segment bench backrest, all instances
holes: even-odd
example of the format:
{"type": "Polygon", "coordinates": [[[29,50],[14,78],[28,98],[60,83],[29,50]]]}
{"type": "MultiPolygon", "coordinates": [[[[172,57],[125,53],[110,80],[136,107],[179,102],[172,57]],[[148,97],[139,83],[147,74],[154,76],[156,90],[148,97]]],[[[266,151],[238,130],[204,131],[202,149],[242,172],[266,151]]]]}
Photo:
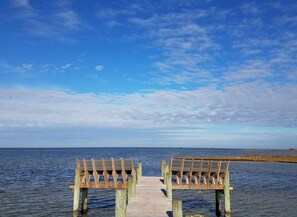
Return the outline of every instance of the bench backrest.
{"type": "Polygon", "coordinates": [[[91,174],[95,171],[100,174],[105,173],[111,174],[113,172],[119,173],[124,172],[128,174],[131,174],[134,169],[134,162],[132,158],[128,159],[122,159],[124,158],[116,159],[110,158],[112,159],[108,159],[94,160],[95,159],[88,160],[82,159],[84,160],[77,160],[77,163],[79,163],[81,172],[86,172],[86,171],[91,174]]]}
{"type": "Polygon", "coordinates": [[[229,166],[229,161],[220,160],[214,159],[206,159],[208,160],[193,158],[185,158],[178,157],[174,158],[171,158],[170,169],[170,173],[174,174],[178,173],[183,174],[189,173],[191,175],[197,173],[224,173],[228,170],[229,166]]]}

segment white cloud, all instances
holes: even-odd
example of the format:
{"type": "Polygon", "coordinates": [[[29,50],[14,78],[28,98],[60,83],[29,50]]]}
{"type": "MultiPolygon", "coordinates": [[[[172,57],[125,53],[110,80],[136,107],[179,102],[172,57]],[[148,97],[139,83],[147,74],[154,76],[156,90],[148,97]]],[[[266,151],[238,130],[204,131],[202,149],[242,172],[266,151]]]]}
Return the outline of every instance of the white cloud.
{"type": "Polygon", "coordinates": [[[224,78],[228,81],[232,80],[233,81],[241,81],[252,80],[264,79],[272,76],[273,74],[271,69],[270,64],[260,60],[250,60],[243,64],[238,66],[233,67],[228,71],[225,74],[224,78]]]}
{"type": "Polygon", "coordinates": [[[250,2],[248,3],[244,3],[241,7],[241,11],[242,9],[243,13],[246,13],[257,14],[261,12],[261,8],[260,10],[258,6],[255,2],[250,2]]]}
{"type": "Polygon", "coordinates": [[[123,126],[148,128],[149,127],[162,127],[193,126],[201,124],[239,124],[248,125],[271,126],[297,127],[297,102],[296,98],[297,86],[292,84],[284,85],[270,85],[258,82],[247,84],[234,84],[222,90],[213,88],[207,88],[188,91],[163,91],[137,92],[133,94],[81,94],[56,90],[39,90],[20,88],[1,89],[0,94],[0,122],[2,127],[24,127],[28,126],[43,127],[68,126],[81,126],[112,127],[123,126]]]}
{"type": "Polygon", "coordinates": [[[77,41],[68,36],[72,33],[81,30],[84,26],[84,22],[75,11],[71,9],[70,4],[66,2],[61,2],[56,5],[58,9],[52,10],[47,8],[46,15],[48,16],[44,16],[44,13],[41,8],[35,8],[30,5],[29,1],[25,0],[14,0],[13,4],[16,9],[14,16],[17,20],[18,18],[23,25],[26,32],[36,36],[52,38],[61,41],[72,43],[77,41]]]}
{"type": "Polygon", "coordinates": [[[66,64],[62,66],[61,65],[61,69],[67,69],[71,67],[71,64],[66,64]]]}
{"type": "MultiPolygon", "coordinates": [[[[254,2],[240,3],[240,7],[227,9],[216,7],[210,7],[206,9],[189,4],[177,3],[168,6],[168,3],[162,2],[157,6],[143,6],[142,11],[129,11],[129,6],[123,6],[120,10],[106,9],[102,10],[97,14],[100,19],[112,21],[130,29],[137,29],[137,39],[144,40],[148,42],[145,46],[154,52],[151,66],[153,70],[150,75],[149,82],[166,85],[179,85],[190,86],[194,84],[205,82],[207,78],[212,82],[211,77],[224,74],[220,79],[243,81],[272,78],[277,76],[285,80],[284,70],[280,73],[280,64],[291,72],[294,66],[289,67],[288,63],[296,60],[296,35],[293,27],[297,17],[292,14],[284,17],[285,4],[278,3],[274,4],[254,2]],[[281,23],[291,23],[283,31],[280,27],[281,23]],[[276,14],[270,17],[264,16],[266,12],[276,14]],[[171,10],[159,10],[166,6],[171,10]]],[[[290,13],[297,6],[290,5],[290,13]]]]}
{"type": "Polygon", "coordinates": [[[76,31],[80,29],[82,25],[82,21],[81,20],[75,11],[71,10],[65,10],[67,11],[62,11],[57,14],[58,18],[59,16],[59,21],[57,22],[60,22],[66,30],[69,30],[76,31]]]}
{"type": "Polygon", "coordinates": [[[203,80],[198,81],[199,77],[197,71],[208,71],[200,68],[199,63],[209,59],[208,52],[218,49],[218,45],[213,40],[209,33],[208,29],[197,24],[197,19],[198,19],[207,15],[208,11],[196,10],[191,11],[183,11],[178,13],[156,14],[146,19],[134,18],[129,20],[130,22],[142,28],[146,37],[153,41],[153,46],[160,50],[163,57],[162,60],[157,61],[152,65],[162,72],[152,77],[152,81],[161,84],[180,84],[202,82],[203,80]]]}
{"type": "Polygon", "coordinates": [[[132,7],[134,6],[129,4],[130,8],[124,9],[113,9],[105,8],[98,10],[96,14],[98,19],[100,19],[105,24],[110,27],[114,27],[122,25],[124,22],[125,24],[125,19],[122,17],[127,17],[131,16],[135,14],[135,10],[139,10],[139,7],[132,7]]]}
{"type": "Polygon", "coordinates": [[[95,70],[98,71],[102,71],[104,68],[105,67],[101,65],[97,65],[96,67],[95,65],[95,70]]]}
{"type": "Polygon", "coordinates": [[[0,74],[8,73],[11,74],[22,77],[30,77],[34,75],[34,66],[32,64],[26,63],[21,64],[16,66],[8,64],[4,62],[0,62],[0,74]]]}
{"type": "Polygon", "coordinates": [[[81,62],[77,61],[73,61],[71,64],[69,63],[63,65],[49,64],[50,63],[39,65],[41,66],[34,64],[34,65],[30,63],[24,63],[17,65],[12,65],[5,62],[0,62],[0,74],[10,74],[10,76],[20,78],[24,78],[28,77],[37,78],[44,75],[59,75],[63,73],[67,72],[71,70],[73,71],[78,69],[78,64],[81,68],[82,66],[81,62]]]}
{"type": "Polygon", "coordinates": [[[13,5],[16,7],[24,7],[31,8],[30,4],[29,4],[28,0],[13,0],[13,5]]]}

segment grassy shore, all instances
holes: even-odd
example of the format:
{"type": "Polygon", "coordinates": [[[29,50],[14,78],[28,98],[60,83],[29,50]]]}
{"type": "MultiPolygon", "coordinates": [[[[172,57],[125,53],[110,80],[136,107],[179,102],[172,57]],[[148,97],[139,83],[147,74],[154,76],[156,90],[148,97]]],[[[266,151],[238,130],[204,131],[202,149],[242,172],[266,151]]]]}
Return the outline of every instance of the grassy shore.
{"type": "Polygon", "coordinates": [[[245,161],[264,162],[274,162],[293,163],[297,163],[297,154],[289,154],[287,155],[255,155],[237,156],[226,156],[226,159],[228,159],[231,161],[245,161]]]}
{"type": "MultiPolygon", "coordinates": [[[[289,154],[287,155],[253,155],[233,156],[212,156],[198,157],[194,157],[196,159],[213,160],[224,160],[233,161],[252,162],[271,162],[290,163],[297,163],[297,154],[289,154]]],[[[192,157],[186,157],[186,158],[190,159],[194,158],[192,157]]]]}

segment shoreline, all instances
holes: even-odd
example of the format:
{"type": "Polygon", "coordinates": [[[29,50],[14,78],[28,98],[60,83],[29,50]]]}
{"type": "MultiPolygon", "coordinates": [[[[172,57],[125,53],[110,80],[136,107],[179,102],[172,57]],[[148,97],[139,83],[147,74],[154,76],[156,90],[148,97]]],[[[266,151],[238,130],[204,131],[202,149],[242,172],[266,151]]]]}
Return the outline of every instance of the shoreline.
{"type": "Polygon", "coordinates": [[[232,156],[201,156],[197,157],[193,156],[188,156],[184,158],[190,159],[194,159],[213,160],[225,160],[229,161],[248,162],[269,162],[288,163],[297,163],[297,154],[289,154],[287,155],[252,155],[232,156]]]}

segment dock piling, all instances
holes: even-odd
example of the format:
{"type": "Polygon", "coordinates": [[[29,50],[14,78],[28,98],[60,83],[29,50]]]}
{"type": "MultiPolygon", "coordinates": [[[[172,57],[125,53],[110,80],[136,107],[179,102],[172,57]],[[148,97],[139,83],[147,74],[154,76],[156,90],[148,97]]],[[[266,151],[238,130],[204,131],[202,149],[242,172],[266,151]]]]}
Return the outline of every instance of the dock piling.
{"type": "Polygon", "coordinates": [[[136,192],[135,193],[136,188],[135,186],[135,182],[133,178],[134,177],[129,177],[128,182],[128,200],[129,202],[131,198],[134,197],[136,192]]]}
{"type": "Polygon", "coordinates": [[[226,171],[225,176],[224,194],[224,212],[225,216],[230,216],[231,211],[230,194],[230,184],[229,175],[229,171],[226,171]]]}
{"type": "Polygon", "coordinates": [[[116,202],[115,213],[115,217],[126,217],[126,190],[121,190],[117,189],[116,192],[116,202]]]}
{"type": "Polygon", "coordinates": [[[216,216],[219,217],[221,216],[221,190],[215,190],[215,194],[216,206],[216,216]]]}
{"type": "Polygon", "coordinates": [[[161,163],[161,175],[164,179],[165,175],[165,168],[166,164],[165,160],[162,160],[161,163]]]}
{"type": "Polygon", "coordinates": [[[167,183],[167,173],[169,173],[169,166],[165,164],[164,169],[164,183],[167,183]]]}
{"type": "Polygon", "coordinates": [[[166,187],[166,194],[168,198],[172,198],[172,176],[170,172],[167,172],[166,175],[166,183],[165,181],[166,187]]]}
{"type": "Polygon", "coordinates": [[[73,209],[73,212],[78,213],[79,209],[79,205],[80,189],[80,182],[81,184],[80,177],[80,163],[78,159],[76,162],[75,176],[74,191],[73,209]]]}
{"type": "Polygon", "coordinates": [[[88,190],[87,188],[83,188],[82,191],[82,212],[85,213],[87,212],[88,196],[88,190]]]}
{"type": "Polygon", "coordinates": [[[173,199],[172,202],[172,211],[173,217],[183,217],[182,202],[182,200],[177,199],[173,199]]]}
{"type": "Polygon", "coordinates": [[[138,163],[138,165],[136,169],[136,173],[137,175],[136,174],[137,178],[137,185],[139,182],[139,180],[142,176],[142,163],[140,163],[142,162],[138,163]]]}

